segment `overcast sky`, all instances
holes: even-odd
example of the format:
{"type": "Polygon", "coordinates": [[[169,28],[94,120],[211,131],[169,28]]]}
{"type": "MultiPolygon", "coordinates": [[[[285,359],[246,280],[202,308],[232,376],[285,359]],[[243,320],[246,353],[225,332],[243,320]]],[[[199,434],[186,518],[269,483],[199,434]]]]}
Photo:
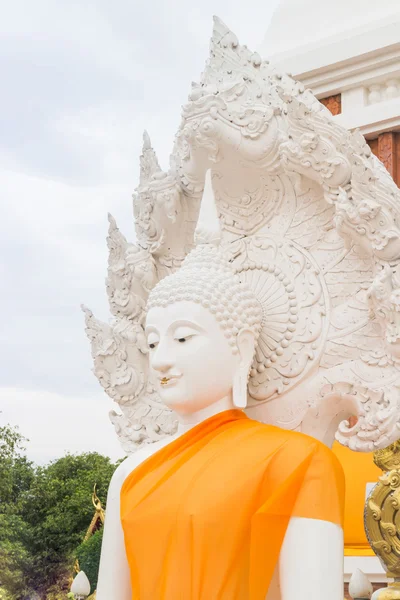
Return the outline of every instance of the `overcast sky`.
{"type": "Polygon", "coordinates": [[[168,167],[168,158],[180,118],[180,108],[187,98],[191,81],[198,79],[207,57],[213,14],[220,16],[250,48],[259,49],[278,0],[146,0],[68,0],[14,0],[3,5],[0,27],[0,60],[1,82],[0,107],[0,193],[1,209],[0,232],[1,322],[0,347],[0,424],[12,423],[29,439],[28,456],[39,464],[62,455],[66,452],[96,450],[115,458],[123,455],[107,413],[114,407],[91,372],[92,361],[80,306],[84,302],[103,321],[109,318],[104,282],[107,263],[107,212],[111,211],[128,240],[134,241],[131,195],[138,182],[142,129],[147,128],[164,169],[168,167]]]}

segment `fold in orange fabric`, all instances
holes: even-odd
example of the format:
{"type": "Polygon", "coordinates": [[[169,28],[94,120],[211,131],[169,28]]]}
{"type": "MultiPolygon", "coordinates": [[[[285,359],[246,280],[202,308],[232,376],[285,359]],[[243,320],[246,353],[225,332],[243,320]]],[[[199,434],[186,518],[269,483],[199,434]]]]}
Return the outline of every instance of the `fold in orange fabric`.
{"type": "Polygon", "coordinates": [[[131,576],[132,600],[265,600],[290,518],[294,516],[329,521],[343,526],[344,478],[340,463],[328,448],[311,437],[250,420],[242,411],[234,409],[220,413],[204,421],[151,456],[128,476],[121,489],[121,518],[131,576]]]}

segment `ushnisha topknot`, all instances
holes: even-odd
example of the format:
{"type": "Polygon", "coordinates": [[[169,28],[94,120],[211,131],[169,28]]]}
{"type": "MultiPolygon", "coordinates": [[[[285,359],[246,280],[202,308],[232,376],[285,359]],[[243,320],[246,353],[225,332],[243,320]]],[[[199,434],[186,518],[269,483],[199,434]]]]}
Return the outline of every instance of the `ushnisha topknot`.
{"type": "Polygon", "coordinates": [[[250,287],[241,281],[220,248],[221,234],[211,179],[211,170],[206,173],[205,184],[195,236],[196,247],[185,258],[179,271],[164,278],[151,291],[148,299],[147,310],[156,307],[164,307],[174,302],[191,301],[201,305],[214,314],[230,345],[234,354],[238,353],[236,338],[241,329],[251,329],[257,341],[260,332],[262,319],[262,307],[250,287]]]}

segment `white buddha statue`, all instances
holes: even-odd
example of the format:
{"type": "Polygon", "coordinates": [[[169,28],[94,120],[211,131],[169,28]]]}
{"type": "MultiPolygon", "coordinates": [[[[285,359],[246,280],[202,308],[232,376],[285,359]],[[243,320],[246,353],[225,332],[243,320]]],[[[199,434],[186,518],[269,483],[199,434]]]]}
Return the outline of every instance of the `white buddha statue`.
{"type": "Polygon", "coordinates": [[[247,400],[247,383],[263,318],[263,309],[254,292],[241,281],[219,248],[220,234],[210,175],[208,171],[195,239],[197,246],[187,257],[178,272],[161,280],[150,293],[145,331],[149,348],[150,366],[161,400],[177,414],[179,425],[175,436],[141,448],[118,467],[110,483],[96,600],[293,600],[343,600],[343,534],[339,516],[342,502],[341,474],[330,450],[311,437],[252,421],[243,413],[247,400]]]}

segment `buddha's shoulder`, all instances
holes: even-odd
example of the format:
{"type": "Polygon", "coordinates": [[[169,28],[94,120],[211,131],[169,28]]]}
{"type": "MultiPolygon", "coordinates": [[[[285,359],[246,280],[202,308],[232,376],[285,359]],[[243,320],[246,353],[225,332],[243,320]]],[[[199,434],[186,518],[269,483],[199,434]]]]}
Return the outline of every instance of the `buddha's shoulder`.
{"type": "Polygon", "coordinates": [[[168,443],[170,440],[165,438],[160,441],[145,445],[129,455],[127,457],[117,468],[114,473],[111,482],[114,488],[120,488],[126,479],[135,469],[168,443]]]}
{"type": "Polygon", "coordinates": [[[259,436],[268,440],[273,440],[276,445],[285,445],[294,450],[297,448],[317,452],[322,455],[336,460],[336,456],[328,446],[319,440],[307,434],[297,431],[288,430],[275,426],[254,421],[254,431],[257,432],[257,437],[259,436]]]}

